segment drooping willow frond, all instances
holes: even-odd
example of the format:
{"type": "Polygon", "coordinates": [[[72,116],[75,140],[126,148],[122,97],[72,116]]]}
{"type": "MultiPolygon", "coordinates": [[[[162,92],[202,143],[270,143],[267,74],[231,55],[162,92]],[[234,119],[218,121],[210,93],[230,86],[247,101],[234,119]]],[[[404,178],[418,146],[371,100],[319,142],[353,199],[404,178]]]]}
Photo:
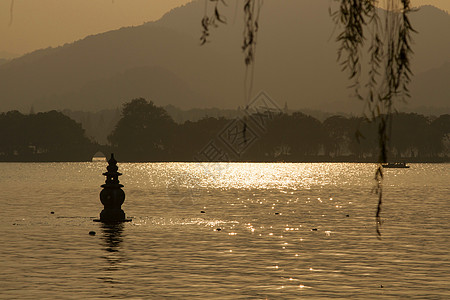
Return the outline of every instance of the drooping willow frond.
{"type": "Polygon", "coordinates": [[[226,4],[225,0],[205,0],[205,12],[204,16],[201,21],[202,28],[201,45],[202,45],[208,42],[208,38],[210,35],[210,26],[217,27],[220,22],[221,23],[226,24],[226,18],[220,12],[220,7],[219,7],[221,4],[226,6],[226,4]],[[214,3],[213,15],[208,15],[208,1],[214,3]]]}
{"type": "Polygon", "coordinates": [[[14,6],[14,0],[11,0],[10,11],[10,17],[9,26],[11,26],[13,22],[13,18],[14,6]]]}
{"type": "Polygon", "coordinates": [[[335,0],[340,2],[340,9],[332,15],[335,22],[343,28],[336,40],[341,44],[338,53],[338,59],[344,70],[349,72],[349,79],[355,81],[353,85],[359,98],[366,101],[370,114],[368,119],[378,123],[379,164],[375,174],[376,185],[375,190],[378,195],[378,204],[376,214],[376,231],[380,237],[382,197],[382,184],[383,176],[382,163],[386,163],[388,159],[389,142],[391,123],[391,118],[395,100],[409,97],[408,87],[412,73],[410,66],[411,59],[413,52],[411,48],[411,34],[415,32],[410,23],[409,14],[412,10],[410,4],[410,0],[386,0],[386,9],[384,13],[384,26],[380,21],[380,17],[376,5],[379,1],[371,0],[335,0]],[[365,33],[367,28],[371,28],[371,43],[368,49],[369,63],[368,82],[364,85],[367,90],[367,96],[362,96],[359,83],[364,42],[367,37],[365,33]]]}
{"type": "Polygon", "coordinates": [[[361,73],[361,57],[363,45],[366,38],[365,34],[366,26],[370,20],[376,20],[376,10],[373,1],[351,0],[340,0],[339,10],[333,13],[332,17],[335,22],[343,27],[342,32],[338,35],[336,41],[341,44],[337,53],[339,62],[343,71],[349,71],[349,79],[353,80],[353,86],[359,98],[362,98],[359,93],[359,80],[361,73]]]}
{"type": "Polygon", "coordinates": [[[258,23],[261,4],[261,0],[245,0],[244,9],[245,22],[244,29],[244,39],[242,48],[244,52],[245,62],[247,66],[252,64],[254,62],[254,58],[257,40],[257,34],[259,27],[259,23],[258,23]]]}
{"type": "Polygon", "coordinates": [[[339,10],[332,14],[333,20],[343,29],[336,39],[339,44],[338,55],[338,60],[343,70],[348,72],[348,76],[353,82],[353,86],[359,98],[367,101],[372,120],[388,112],[388,106],[392,106],[394,98],[403,98],[409,96],[408,84],[412,75],[410,64],[412,54],[411,43],[411,35],[414,31],[409,20],[409,14],[412,10],[410,6],[410,0],[387,0],[386,10],[384,14],[384,25],[382,24],[376,0],[334,0],[339,2],[339,10]],[[364,44],[367,39],[371,39],[368,49],[369,61],[368,65],[369,69],[366,83],[364,86],[367,90],[367,97],[361,93],[360,79],[362,74],[362,57],[364,53],[364,44]]]}
{"type": "MultiPolygon", "coordinates": [[[[250,65],[254,62],[257,39],[257,34],[259,27],[259,20],[260,10],[262,6],[262,0],[243,0],[244,22],[243,42],[242,47],[244,54],[244,61],[246,66],[250,65]]],[[[202,45],[209,41],[210,31],[210,27],[217,27],[221,23],[226,24],[226,18],[221,13],[221,5],[227,6],[226,0],[205,0],[205,14],[201,21],[202,33],[200,40],[202,45]],[[209,10],[208,3],[213,2],[213,9],[209,10]]]]}
{"type": "MultiPolygon", "coordinates": [[[[259,28],[259,18],[263,0],[243,0],[244,21],[243,42],[241,47],[244,54],[244,61],[246,68],[246,72],[244,82],[244,96],[246,104],[248,103],[251,97],[253,86],[253,77],[257,40],[257,35],[259,28]]],[[[205,0],[205,14],[201,21],[202,29],[202,34],[200,40],[202,46],[209,41],[210,31],[211,26],[216,28],[221,23],[226,23],[225,17],[220,12],[220,5],[227,6],[225,0],[205,0]],[[214,5],[212,11],[208,5],[212,1],[214,5]]]]}

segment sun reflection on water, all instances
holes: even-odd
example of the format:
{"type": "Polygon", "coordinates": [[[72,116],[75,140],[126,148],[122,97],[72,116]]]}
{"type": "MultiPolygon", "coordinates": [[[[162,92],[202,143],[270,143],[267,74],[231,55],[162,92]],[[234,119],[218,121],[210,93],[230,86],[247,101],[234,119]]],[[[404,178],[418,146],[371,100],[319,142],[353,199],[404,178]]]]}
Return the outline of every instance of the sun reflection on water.
{"type": "Polygon", "coordinates": [[[174,183],[189,188],[196,186],[200,187],[223,188],[227,189],[231,188],[253,190],[277,189],[282,193],[292,195],[298,189],[308,189],[312,187],[332,185],[352,182],[363,179],[357,165],[351,173],[348,172],[348,166],[344,167],[340,164],[319,164],[269,163],[151,163],[147,164],[122,164],[121,169],[124,174],[123,178],[129,184],[136,185],[162,183],[169,184],[174,183]]]}

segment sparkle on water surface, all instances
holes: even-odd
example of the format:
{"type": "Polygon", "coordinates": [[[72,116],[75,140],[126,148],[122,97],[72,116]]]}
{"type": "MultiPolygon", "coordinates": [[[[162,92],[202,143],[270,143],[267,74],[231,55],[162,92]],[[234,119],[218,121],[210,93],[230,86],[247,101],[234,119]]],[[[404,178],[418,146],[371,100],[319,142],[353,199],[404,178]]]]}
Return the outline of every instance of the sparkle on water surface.
{"type": "Polygon", "coordinates": [[[105,163],[56,163],[40,164],[2,163],[0,221],[2,232],[0,241],[2,297],[26,299],[59,298],[151,298],[281,299],[342,297],[369,298],[448,298],[450,206],[448,164],[413,164],[410,169],[386,169],[383,213],[383,239],[377,240],[375,233],[374,216],[377,198],[371,193],[375,164],[323,164],[185,163],[119,164],[120,180],[125,185],[126,199],[123,208],[134,222],[113,227],[91,222],[103,209],[99,199],[105,163]]]}

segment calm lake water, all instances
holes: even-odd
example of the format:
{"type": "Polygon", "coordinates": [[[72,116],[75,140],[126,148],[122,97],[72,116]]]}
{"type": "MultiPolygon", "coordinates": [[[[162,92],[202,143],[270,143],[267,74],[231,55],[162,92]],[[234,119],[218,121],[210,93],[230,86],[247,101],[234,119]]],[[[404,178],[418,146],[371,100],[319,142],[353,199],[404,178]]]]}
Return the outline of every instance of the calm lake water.
{"type": "Polygon", "coordinates": [[[450,259],[450,176],[448,164],[412,164],[410,169],[385,169],[382,240],[376,238],[374,216],[378,197],[371,193],[375,164],[255,164],[251,163],[213,164],[177,163],[127,164],[119,162],[119,170],[126,195],[124,210],[133,222],[114,227],[106,227],[94,222],[103,207],[99,200],[100,185],[104,183],[105,163],[1,163],[0,234],[0,299],[91,299],[104,298],[161,299],[277,299],[324,298],[391,299],[411,298],[420,299],[450,299],[450,259]]]}

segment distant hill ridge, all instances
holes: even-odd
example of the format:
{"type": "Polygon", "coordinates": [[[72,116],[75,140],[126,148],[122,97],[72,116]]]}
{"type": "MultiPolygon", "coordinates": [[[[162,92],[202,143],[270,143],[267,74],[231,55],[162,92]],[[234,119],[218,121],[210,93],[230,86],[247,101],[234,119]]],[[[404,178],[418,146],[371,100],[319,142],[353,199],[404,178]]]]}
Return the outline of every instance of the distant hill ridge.
{"type": "MultiPolygon", "coordinates": [[[[134,27],[129,27],[96,35],[56,48],[42,49],[0,65],[0,111],[17,109],[27,113],[32,105],[38,111],[53,109],[97,110],[112,109],[133,98],[144,97],[160,105],[175,105],[184,109],[213,107],[232,108],[245,105],[243,83],[245,69],[240,48],[242,36],[242,17],[240,9],[234,16],[234,7],[228,7],[222,12],[228,16],[228,24],[212,31],[210,44],[199,47],[200,21],[204,11],[202,1],[194,1],[168,13],[159,20],[134,27]]],[[[359,103],[351,98],[352,91],[346,88],[349,83],[336,62],[336,44],[331,36],[334,26],[328,14],[329,0],[288,0],[284,1],[266,0],[262,11],[254,79],[254,91],[264,90],[280,104],[287,102],[292,109],[308,107],[328,111],[360,111],[359,103]]],[[[413,26],[421,33],[415,36],[413,69],[416,74],[411,87],[413,95],[409,106],[448,107],[449,100],[449,79],[441,77],[449,73],[450,49],[450,30],[450,15],[432,6],[425,6],[412,16],[413,26]]]]}

